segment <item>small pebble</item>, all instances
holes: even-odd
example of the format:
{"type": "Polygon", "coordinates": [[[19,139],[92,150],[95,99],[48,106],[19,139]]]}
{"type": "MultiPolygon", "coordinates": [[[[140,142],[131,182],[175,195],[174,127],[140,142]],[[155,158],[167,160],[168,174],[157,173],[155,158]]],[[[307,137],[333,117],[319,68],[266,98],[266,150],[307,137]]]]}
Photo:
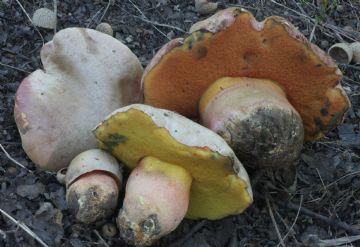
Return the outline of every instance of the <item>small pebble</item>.
{"type": "Polygon", "coordinates": [[[117,229],[115,225],[112,223],[107,223],[102,226],[102,233],[106,238],[110,238],[114,237],[117,233],[117,229]]]}
{"type": "Polygon", "coordinates": [[[175,37],[175,33],[173,31],[169,31],[171,32],[167,33],[167,36],[169,39],[173,39],[175,37]]]}
{"type": "Polygon", "coordinates": [[[38,182],[32,185],[19,185],[16,190],[16,193],[22,197],[25,197],[31,200],[37,198],[39,195],[44,193],[45,191],[45,187],[42,183],[38,182]]]}
{"type": "Polygon", "coordinates": [[[107,34],[111,36],[113,36],[114,33],[111,25],[107,23],[103,22],[104,23],[99,23],[101,24],[97,25],[96,30],[103,33],[107,34]]]}
{"type": "Polygon", "coordinates": [[[197,11],[200,15],[206,15],[214,13],[217,9],[218,7],[218,3],[207,1],[209,0],[195,0],[195,7],[197,11]]]}
{"type": "Polygon", "coordinates": [[[326,40],[321,40],[320,47],[324,49],[327,49],[329,46],[329,42],[326,40]]]}
{"type": "Polygon", "coordinates": [[[344,12],[345,8],[344,9],[344,5],[341,5],[339,4],[336,9],[336,11],[341,12],[339,13],[344,12]]]}
{"type": "Polygon", "coordinates": [[[45,8],[41,8],[37,10],[36,10],[33,15],[32,21],[34,25],[40,27],[48,29],[54,29],[56,28],[57,18],[55,14],[52,10],[45,8]]]}
{"type": "Polygon", "coordinates": [[[350,33],[354,32],[354,28],[348,25],[343,28],[346,32],[350,32],[350,33]]]}
{"type": "Polygon", "coordinates": [[[130,35],[126,37],[125,40],[127,43],[131,43],[133,41],[133,37],[130,35]]]}
{"type": "Polygon", "coordinates": [[[6,171],[6,176],[13,177],[17,175],[18,171],[16,167],[11,166],[7,168],[6,171]]]}

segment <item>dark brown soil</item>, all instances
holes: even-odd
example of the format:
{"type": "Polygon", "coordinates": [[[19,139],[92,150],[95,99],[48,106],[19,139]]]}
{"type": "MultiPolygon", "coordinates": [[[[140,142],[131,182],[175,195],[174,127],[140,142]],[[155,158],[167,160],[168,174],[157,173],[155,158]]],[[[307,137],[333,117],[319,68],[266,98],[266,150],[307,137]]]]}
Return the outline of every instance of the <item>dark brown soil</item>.
{"type": "MultiPolygon", "coordinates": [[[[360,234],[360,64],[339,65],[345,76],[342,83],[352,102],[352,107],[347,114],[344,123],[330,133],[321,141],[306,144],[296,168],[285,171],[250,172],[256,193],[254,203],[244,214],[217,221],[202,220],[198,221],[186,220],[172,233],[158,242],[157,246],[281,246],[279,236],[286,246],[320,246],[321,240],[327,240],[327,246],[334,246],[339,242],[338,238],[360,234]]],[[[114,217],[90,226],[82,225],[75,222],[66,205],[64,187],[58,183],[54,174],[38,171],[22,150],[20,138],[13,118],[14,96],[21,80],[30,72],[41,67],[39,52],[42,45],[42,39],[15,0],[0,0],[0,143],[12,157],[32,171],[30,172],[17,166],[1,151],[0,162],[0,246],[10,247],[41,246],[36,240],[22,229],[23,224],[50,246],[126,246],[117,233],[114,237],[107,237],[101,227],[106,223],[114,223],[114,217]],[[5,212],[19,221],[18,225],[5,216],[5,212]]],[[[180,36],[196,21],[207,17],[198,15],[192,1],[158,0],[117,0],[110,4],[103,19],[113,26],[116,38],[129,46],[145,66],[160,47],[169,39],[180,36]]],[[[252,11],[258,20],[270,15],[278,15],[287,17],[310,39],[326,51],[332,44],[342,41],[349,42],[360,39],[360,2],[348,0],[309,1],[305,0],[251,1],[221,1],[219,9],[237,5],[252,11]],[[327,9],[313,2],[329,2],[327,9]]],[[[75,26],[94,28],[99,22],[109,2],[98,0],[76,1],[64,0],[58,2],[58,30],[75,26]]],[[[40,7],[52,7],[52,1],[19,1],[30,15],[40,7]]],[[[52,39],[54,31],[40,30],[45,42],[52,39]]],[[[345,242],[341,246],[360,246],[360,241],[345,242]]]]}

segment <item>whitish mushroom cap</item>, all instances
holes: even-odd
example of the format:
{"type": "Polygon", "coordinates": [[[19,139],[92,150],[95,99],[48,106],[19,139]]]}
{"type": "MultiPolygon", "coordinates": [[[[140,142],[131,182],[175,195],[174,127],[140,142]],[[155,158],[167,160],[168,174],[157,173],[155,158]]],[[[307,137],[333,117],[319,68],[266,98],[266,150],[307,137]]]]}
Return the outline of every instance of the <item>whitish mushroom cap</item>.
{"type": "Polygon", "coordinates": [[[130,168],[136,167],[142,158],[148,156],[155,157],[165,162],[181,166],[189,171],[193,178],[193,182],[188,217],[193,218],[201,218],[218,219],[228,215],[241,213],[253,200],[249,178],[245,169],[235,155],[233,151],[223,139],[212,131],[174,112],[140,104],[135,104],[118,109],[111,114],[95,128],[94,132],[102,147],[108,150],[130,168]]]}
{"type": "Polygon", "coordinates": [[[15,118],[22,140],[23,148],[33,162],[43,169],[50,170],[57,170],[68,165],[73,158],[81,152],[96,147],[96,141],[91,132],[91,128],[98,123],[107,115],[114,110],[124,105],[139,102],[141,97],[140,90],[140,82],[143,70],[138,58],[124,45],[119,41],[110,36],[91,29],[77,28],[68,28],[57,33],[53,40],[44,45],[41,51],[41,60],[45,70],[38,69],[23,80],[16,94],[15,109],[15,118]]]}
{"type": "Polygon", "coordinates": [[[98,149],[92,149],[83,152],[76,156],[71,162],[67,170],[65,179],[65,183],[67,188],[78,178],[83,175],[95,171],[101,171],[107,173],[115,179],[119,186],[122,184],[122,171],[118,162],[112,155],[105,151],[98,149]]]}

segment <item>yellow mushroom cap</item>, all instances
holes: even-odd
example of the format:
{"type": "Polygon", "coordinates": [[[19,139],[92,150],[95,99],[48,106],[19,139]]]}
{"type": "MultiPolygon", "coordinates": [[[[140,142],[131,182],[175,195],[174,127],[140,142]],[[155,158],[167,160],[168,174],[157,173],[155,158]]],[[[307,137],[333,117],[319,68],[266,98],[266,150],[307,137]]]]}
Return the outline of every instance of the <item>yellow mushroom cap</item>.
{"type": "Polygon", "coordinates": [[[102,148],[106,149],[130,168],[135,168],[144,157],[151,156],[166,162],[183,167],[190,173],[193,179],[190,195],[190,203],[186,217],[194,219],[198,218],[219,219],[231,215],[240,213],[252,203],[253,197],[248,176],[244,168],[232,150],[222,138],[210,130],[174,112],[139,104],[134,104],[116,110],[93,130],[102,148]]]}

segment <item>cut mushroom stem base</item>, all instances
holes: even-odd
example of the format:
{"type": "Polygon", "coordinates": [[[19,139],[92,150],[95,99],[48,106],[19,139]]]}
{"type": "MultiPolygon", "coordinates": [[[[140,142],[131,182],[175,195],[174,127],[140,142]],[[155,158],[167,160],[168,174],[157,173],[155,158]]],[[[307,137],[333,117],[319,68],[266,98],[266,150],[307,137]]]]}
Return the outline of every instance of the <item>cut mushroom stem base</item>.
{"type": "Polygon", "coordinates": [[[235,78],[226,77],[218,80],[209,87],[203,95],[201,99],[199,108],[202,124],[214,131],[224,138],[233,149],[241,161],[249,166],[258,167],[283,167],[292,164],[298,157],[302,147],[304,136],[304,130],[301,117],[287,99],[283,90],[276,82],[269,80],[239,77],[235,78]]]}
{"type": "Polygon", "coordinates": [[[172,231],[176,228],[185,216],[188,209],[189,201],[189,196],[192,179],[191,175],[183,168],[179,166],[170,164],[149,156],[142,159],[138,166],[131,173],[126,186],[126,192],[123,207],[120,211],[117,220],[121,236],[129,243],[136,246],[148,246],[158,239],[172,231]]]}
{"type": "Polygon", "coordinates": [[[82,176],[72,183],[67,190],[66,197],[69,209],[70,209],[73,215],[75,215],[77,221],[87,224],[89,224],[105,218],[112,214],[118,205],[119,185],[117,181],[108,173],[103,171],[93,171],[82,176]]]}

